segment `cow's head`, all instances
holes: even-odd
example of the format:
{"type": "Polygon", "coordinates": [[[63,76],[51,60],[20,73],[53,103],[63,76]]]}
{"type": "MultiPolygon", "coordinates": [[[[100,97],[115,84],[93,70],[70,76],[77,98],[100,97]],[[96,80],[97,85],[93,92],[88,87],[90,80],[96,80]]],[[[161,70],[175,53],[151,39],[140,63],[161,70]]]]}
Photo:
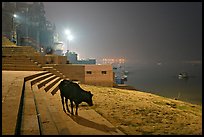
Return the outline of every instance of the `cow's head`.
{"type": "Polygon", "coordinates": [[[93,106],[92,95],[93,97],[93,95],[89,90],[87,96],[88,94],[88,98],[87,101],[86,101],[89,106],[93,106]]]}

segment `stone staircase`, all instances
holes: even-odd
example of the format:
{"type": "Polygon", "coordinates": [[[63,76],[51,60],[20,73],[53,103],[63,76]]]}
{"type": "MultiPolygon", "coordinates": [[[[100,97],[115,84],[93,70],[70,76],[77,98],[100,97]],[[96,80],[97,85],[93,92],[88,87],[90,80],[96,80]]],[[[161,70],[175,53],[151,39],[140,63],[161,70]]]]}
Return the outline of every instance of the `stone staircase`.
{"type": "MultiPolygon", "coordinates": [[[[16,130],[16,134],[21,135],[39,135],[43,134],[45,127],[43,130],[42,125],[44,125],[41,119],[48,119],[47,115],[51,115],[49,111],[47,111],[46,107],[48,106],[44,103],[47,103],[43,100],[45,97],[43,94],[43,90],[45,95],[45,93],[54,95],[59,90],[58,86],[59,84],[63,79],[47,71],[45,71],[45,72],[29,76],[24,78],[24,94],[22,94],[23,102],[21,107],[18,108],[24,108],[18,111],[22,113],[21,117],[19,117],[18,127],[16,130]],[[41,90],[40,92],[38,91],[41,90]],[[45,114],[44,116],[42,115],[45,114]]],[[[56,133],[53,128],[50,128],[49,135],[51,131],[52,132],[56,133]]],[[[53,120],[49,119],[51,125],[51,122],[53,127],[53,120]]]]}
{"type": "Polygon", "coordinates": [[[43,71],[44,69],[39,67],[36,63],[34,63],[29,60],[29,56],[37,55],[40,56],[40,53],[36,52],[32,47],[28,46],[8,46],[2,45],[2,68],[3,70],[7,70],[28,71],[43,71]]]}
{"type": "Polygon", "coordinates": [[[59,81],[66,78],[60,71],[52,67],[48,67],[39,63],[38,61],[33,60],[33,56],[41,56],[39,52],[36,52],[36,50],[30,46],[9,46],[2,45],[2,70],[21,71],[45,71],[45,74],[35,75],[31,77],[35,78],[31,81],[31,85],[33,85],[39,82],[42,82],[38,85],[38,88],[41,88],[45,86],[45,91],[47,92],[51,89],[52,89],[51,93],[54,95],[58,90],[57,85],[59,81]]]}
{"type": "MultiPolygon", "coordinates": [[[[19,93],[15,93],[16,95],[15,99],[12,99],[12,103],[7,101],[2,100],[4,110],[10,106],[10,108],[14,105],[8,105],[15,103],[15,108],[13,113],[12,111],[12,115],[8,115],[8,113],[6,117],[3,117],[3,121],[11,121],[10,125],[8,126],[2,126],[4,127],[3,132],[3,134],[28,135],[38,135],[42,134],[42,130],[40,126],[43,124],[40,120],[40,116],[37,114],[44,114],[46,110],[41,110],[41,108],[42,107],[46,107],[45,102],[37,105],[37,101],[38,99],[38,103],[41,102],[42,98],[44,98],[44,94],[42,97],[41,94],[45,93],[54,95],[59,90],[58,86],[59,84],[63,79],[47,71],[44,71],[39,73],[25,77],[22,83],[22,85],[20,84],[19,86],[16,82],[19,88],[15,89],[19,93]],[[9,130],[11,126],[16,127],[11,130],[9,130]],[[41,90],[41,93],[39,93],[39,90],[41,90]],[[38,107],[38,105],[42,106],[38,107]],[[22,92],[21,90],[22,87],[22,92]]],[[[10,95],[9,97],[6,98],[10,98],[10,95]]],[[[14,87],[9,87],[12,88],[14,87]]]]}
{"type": "Polygon", "coordinates": [[[16,46],[16,44],[15,44],[9,40],[9,39],[4,36],[2,36],[2,45],[10,47],[16,46]]]}
{"type": "Polygon", "coordinates": [[[2,59],[2,69],[4,70],[8,70],[23,71],[42,71],[45,70],[38,65],[38,64],[31,62],[27,56],[3,56],[2,59]]]}
{"type": "Polygon", "coordinates": [[[5,70],[25,71],[44,71],[42,70],[48,71],[57,75],[61,77],[62,78],[64,78],[63,74],[61,73],[57,70],[51,67],[47,67],[42,65],[38,62],[32,59],[34,55],[35,56],[41,56],[39,52],[38,52],[33,48],[30,46],[10,46],[2,45],[2,69],[5,70]]]}
{"type": "MultiPolygon", "coordinates": [[[[98,130],[94,130],[80,125],[73,121],[74,119],[63,112],[61,106],[61,101],[59,93],[59,89],[58,84],[64,79],[68,79],[60,71],[52,67],[47,66],[41,64],[33,59],[32,56],[39,56],[41,55],[31,47],[27,46],[8,46],[2,45],[2,70],[7,70],[25,73],[36,71],[36,74],[31,75],[24,77],[24,79],[19,81],[13,81],[17,87],[10,86],[6,95],[2,99],[2,105],[3,111],[2,116],[3,126],[2,131],[3,135],[48,135],[52,134],[59,135],[67,135],[71,134],[68,128],[70,128],[70,125],[74,126],[76,129],[81,128],[80,134],[88,134],[92,133],[99,134],[122,134],[119,132],[109,132],[98,130]],[[55,103],[50,105],[50,102],[55,103]],[[54,102],[50,100],[55,99],[54,102]],[[64,123],[65,120],[67,124],[64,123]],[[57,105],[56,107],[55,102],[57,105]]],[[[97,113],[91,109],[90,112],[92,114],[97,113]]],[[[91,122],[100,127],[102,125],[91,122]]],[[[80,133],[77,131],[72,133],[73,134],[80,133]]],[[[91,116],[85,112],[85,114],[88,116],[91,116]]],[[[94,119],[100,119],[99,117],[94,119]]],[[[87,121],[90,123],[90,121],[86,120],[87,121]]],[[[105,121],[104,119],[101,121],[105,121]]],[[[5,81],[5,74],[4,79],[5,81]]]]}
{"type": "MultiPolygon", "coordinates": [[[[100,115],[93,110],[84,106],[80,106],[80,116],[71,116],[63,112],[61,102],[60,94],[58,86],[63,79],[47,71],[42,71],[25,77],[20,83],[16,83],[17,87],[9,87],[9,89],[13,91],[17,91],[14,96],[13,92],[8,92],[7,98],[2,100],[2,124],[3,122],[2,131],[2,135],[81,135],[89,135],[93,134],[100,135],[125,135],[116,128],[109,122],[100,115]]],[[[7,79],[5,73],[3,79],[3,80],[7,79]]],[[[14,80],[15,83],[19,81],[14,80]]],[[[29,71],[25,71],[26,74],[29,71]]]]}
{"type": "MultiPolygon", "coordinates": [[[[20,46],[12,47],[2,46],[2,70],[6,70],[23,71],[45,71],[49,72],[49,75],[45,75],[39,76],[37,78],[31,82],[31,85],[35,84],[37,82],[43,81],[42,84],[39,85],[39,87],[45,86],[48,82],[51,82],[48,87],[45,88],[46,91],[49,91],[49,89],[55,87],[55,86],[60,80],[61,79],[65,79],[65,76],[59,71],[52,67],[48,67],[44,66],[38,62],[32,59],[32,56],[40,56],[40,54],[39,53],[35,51],[35,49],[29,46],[20,46]]],[[[54,90],[52,93],[54,94],[57,89],[54,88],[54,90]]]]}

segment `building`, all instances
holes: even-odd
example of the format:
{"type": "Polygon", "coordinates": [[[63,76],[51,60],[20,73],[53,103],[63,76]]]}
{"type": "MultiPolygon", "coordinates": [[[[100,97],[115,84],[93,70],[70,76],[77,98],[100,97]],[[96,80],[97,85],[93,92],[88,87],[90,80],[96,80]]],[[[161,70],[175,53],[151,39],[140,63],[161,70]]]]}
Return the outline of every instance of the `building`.
{"type": "Polygon", "coordinates": [[[102,64],[111,64],[112,66],[113,71],[114,75],[114,82],[117,84],[124,84],[127,80],[128,72],[129,71],[125,70],[125,59],[123,58],[106,58],[102,59],[102,64]]]}
{"type": "Polygon", "coordinates": [[[49,64],[49,66],[51,66],[63,73],[66,77],[67,78],[71,80],[77,81],[83,84],[86,84],[100,86],[104,86],[113,87],[114,83],[113,73],[112,66],[108,64],[106,65],[101,65],[83,64],[54,64],[56,65],[49,64]]]}
{"type": "Polygon", "coordinates": [[[55,47],[54,45],[55,48],[54,51],[54,54],[61,56],[63,55],[63,42],[54,42],[55,47]]]}
{"type": "Polygon", "coordinates": [[[31,3],[21,2],[2,2],[2,35],[5,36],[10,39],[15,38],[17,42],[17,45],[26,46],[31,46],[35,48],[35,49],[39,51],[43,48],[49,47],[54,48],[54,34],[56,29],[54,25],[49,21],[46,19],[45,14],[44,6],[42,2],[35,2],[31,3]],[[14,14],[16,15],[14,18],[14,14]]]}
{"type": "Polygon", "coordinates": [[[90,59],[83,59],[77,60],[77,63],[75,64],[96,64],[96,59],[92,59],[88,58],[90,59]]]}
{"type": "Polygon", "coordinates": [[[77,59],[78,55],[74,52],[70,52],[68,49],[66,53],[65,52],[65,57],[66,55],[68,62],[69,60],[69,63],[73,64],[77,64],[77,59]]]}
{"type": "Polygon", "coordinates": [[[96,59],[82,59],[78,60],[78,54],[74,52],[67,51],[65,54],[66,57],[67,55],[67,61],[68,59],[69,63],[74,64],[96,64],[96,59]]]}

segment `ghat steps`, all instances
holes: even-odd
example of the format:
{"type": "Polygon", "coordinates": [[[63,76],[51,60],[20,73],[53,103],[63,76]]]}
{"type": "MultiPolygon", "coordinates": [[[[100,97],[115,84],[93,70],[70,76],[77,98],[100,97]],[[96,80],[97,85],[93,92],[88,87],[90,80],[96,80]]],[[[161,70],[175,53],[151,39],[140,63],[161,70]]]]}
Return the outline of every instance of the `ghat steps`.
{"type": "Polygon", "coordinates": [[[4,39],[4,45],[2,45],[2,113],[2,135],[48,135],[52,134],[57,135],[69,135],[92,134],[107,135],[124,134],[117,129],[110,123],[100,115],[93,110],[81,107],[79,109],[79,116],[72,116],[64,113],[62,109],[61,98],[60,98],[58,85],[65,77],[60,71],[51,67],[46,67],[42,66],[39,62],[32,60],[32,56],[39,56],[41,55],[32,48],[33,47],[27,46],[17,46],[10,43],[4,39]]]}
{"type": "Polygon", "coordinates": [[[63,79],[47,71],[37,71],[33,72],[29,71],[3,71],[3,78],[3,85],[2,104],[2,134],[5,135],[69,135],[94,135],[92,134],[101,135],[119,135],[124,134],[116,128],[110,123],[95,111],[84,105],[79,107],[79,116],[72,116],[63,112],[62,107],[60,95],[58,85],[63,79]],[[12,83],[11,85],[6,85],[7,82],[12,83]],[[13,78],[12,82],[8,81],[13,78]],[[15,75],[18,73],[18,76],[15,75]]]}

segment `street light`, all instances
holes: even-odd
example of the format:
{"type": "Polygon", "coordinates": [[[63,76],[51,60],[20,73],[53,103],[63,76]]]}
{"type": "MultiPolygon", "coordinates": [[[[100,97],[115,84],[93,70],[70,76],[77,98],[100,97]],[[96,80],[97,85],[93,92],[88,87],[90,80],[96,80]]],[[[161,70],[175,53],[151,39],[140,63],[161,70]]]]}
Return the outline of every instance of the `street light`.
{"type": "Polygon", "coordinates": [[[65,30],[65,34],[70,35],[71,34],[70,30],[65,30]]]}
{"type": "Polygon", "coordinates": [[[18,16],[15,14],[12,16],[15,18],[18,16]]]}
{"type": "Polygon", "coordinates": [[[68,49],[71,50],[71,48],[70,48],[71,46],[70,46],[70,41],[73,40],[73,36],[71,34],[70,35],[68,35],[67,40],[68,40],[68,44],[67,44],[67,51],[68,51],[68,49]],[[69,48],[68,47],[69,47],[69,48]]]}
{"type": "Polygon", "coordinates": [[[15,41],[16,37],[16,31],[14,27],[15,26],[14,23],[14,19],[18,17],[17,16],[16,14],[13,14],[12,19],[12,41],[15,41]]]}
{"type": "Polygon", "coordinates": [[[73,40],[74,37],[71,35],[71,31],[69,30],[65,30],[65,34],[67,35],[67,53],[68,53],[70,46],[70,41],[73,40]]]}

